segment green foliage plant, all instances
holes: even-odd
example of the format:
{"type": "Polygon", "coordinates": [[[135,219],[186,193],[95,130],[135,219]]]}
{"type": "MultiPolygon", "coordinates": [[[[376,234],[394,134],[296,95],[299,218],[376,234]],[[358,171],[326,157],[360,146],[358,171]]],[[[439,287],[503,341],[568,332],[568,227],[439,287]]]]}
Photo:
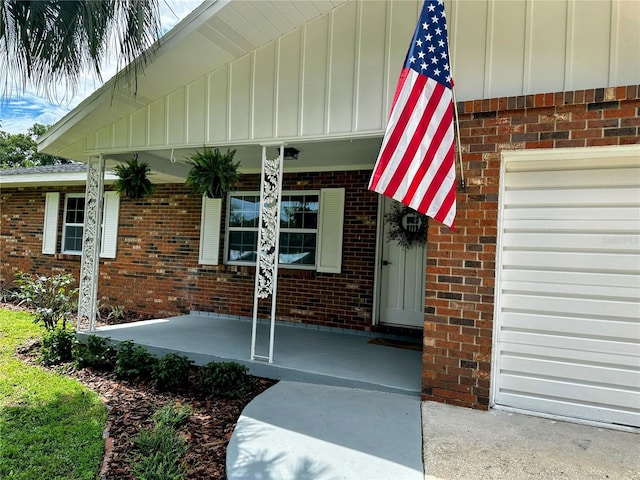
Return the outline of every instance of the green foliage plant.
{"type": "Polygon", "coordinates": [[[145,347],[140,345],[135,345],[132,341],[129,340],[120,342],[116,358],[116,362],[114,372],[117,378],[122,379],[147,378],[151,378],[153,372],[157,361],[156,357],[149,353],[145,347]]]}
{"type": "Polygon", "coordinates": [[[186,425],[191,415],[191,410],[189,406],[184,404],[168,404],[156,411],[152,416],[152,420],[159,426],[169,426],[176,429],[186,425]]]}
{"type": "Polygon", "coordinates": [[[167,390],[174,391],[187,385],[189,381],[189,373],[192,362],[188,357],[175,353],[171,353],[162,357],[156,364],[152,374],[152,380],[155,387],[160,390],[167,390]]]}
{"type": "Polygon", "coordinates": [[[114,171],[119,178],[114,183],[114,187],[120,196],[125,196],[130,199],[140,199],[146,196],[154,193],[156,188],[149,179],[148,175],[151,170],[147,162],[138,162],[137,154],[133,159],[129,160],[126,164],[121,164],[114,167],[114,171]]]}
{"type": "Polygon", "coordinates": [[[203,151],[197,151],[186,160],[192,166],[185,183],[191,189],[191,193],[195,195],[202,196],[206,195],[209,198],[221,198],[229,191],[235,187],[239,179],[238,169],[240,162],[234,163],[233,160],[236,150],[229,150],[225,153],[221,153],[217,148],[204,147],[203,151]]]}
{"type": "Polygon", "coordinates": [[[144,480],[180,480],[186,477],[187,471],[181,460],[188,450],[186,439],[180,435],[178,429],[188,421],[191,412],[187,406],[167,405],[154,413],[152,417],[154,421],[153,427],[142,430],[133,438],[134,456],[131,465],[132,472],[137,479],[144,480]]]}
{"type": "Polygon", "coordinates": [[[73,330],[61,325],[59,325],[52,330],[48,330],[43,334],[42,341],[42,345],[40,351],[40,361],[46,365],[56,365],[71,361],[73,357],[73,348],[75,340],[75,335],[73,330]]]}
{"type": "Polygon", "coordinates": [[[51,277],[43,276],[33,276],[27,273],[19,272],[15,281],[19,288],[16,297],[20,300],[20,304],[24,304],[35,311],[34,323],[42,323],[47,330],[54,330],[58,324],[61,323],[64,330],[71,319],[76,310],[78,289],[72,287],[75,281],[71,274],[59,274],[51,277]]]}
{"type": "Polygon", "coordinates": [[[225,398],[238,398],[243,396],[255,387],[255,378],[250,375],[247,367],[236,362],[210,362],[199,369],[196,375],[196,384],[198,388],[202,393],[209,394],[225,398]]]}
{"type": "Polygon", "coordinates": [[[110,370],[115,366],[115,362],[117,351],[110,343],[110,339],[91,335],[86,338],[86,343],[76,342],[73,351],[73,360],[78,368],[92,367],[101,370],[110,370]]]}

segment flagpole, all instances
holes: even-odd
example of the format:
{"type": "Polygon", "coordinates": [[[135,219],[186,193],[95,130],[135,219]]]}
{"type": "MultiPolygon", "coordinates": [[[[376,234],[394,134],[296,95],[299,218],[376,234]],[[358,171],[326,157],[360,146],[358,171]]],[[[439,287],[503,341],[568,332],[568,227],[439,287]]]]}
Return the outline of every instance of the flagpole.
{"type": "Polygon", "coordinates": [[[460,174],[461,178],[460,185],[460,189],[463,193],[466,192],[466,185],[464,175],[462,160],[462,150],[460,136],[460,132],[458,112],[456,96],[455,91],[455,86],[452,85],[452,92],[454,111],[454,122],[456,130],[457,143],[458,149],[458,156],[460,167],[460,174]]]}

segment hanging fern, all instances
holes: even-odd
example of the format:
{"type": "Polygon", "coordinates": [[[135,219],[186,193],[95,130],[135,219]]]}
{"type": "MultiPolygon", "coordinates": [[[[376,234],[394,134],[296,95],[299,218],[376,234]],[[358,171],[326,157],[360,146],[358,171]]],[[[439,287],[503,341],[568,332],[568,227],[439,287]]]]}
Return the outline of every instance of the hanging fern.
{"type": "Polygon", "coordinates": [[[118,165],[113,169],[119,178],[115,181],[114,186],[115,190],[122,196],[123,195],[130,199],[140,199],[147,195],[152,195],[155,191],[155,185],[152,184],[147,175],[150,171],[149,165],[145,162],[138,162],[137,155],[124,165],[118,165]]]}
{"type": "Polygon", "coordinates": [[[233,160],[236,150],[229,150],[225,153],[221,153],[217,148],[213,149],[205,146],[202,152],[196,152],[188,158],[188,162],[192,167],[185,182],[187,186],[191,187],[191,192],[195,195],[201,196],[205,195],[209,198],[220,198],[225,195],[230,190],[234,188],[237,183],[239,178],[239,174],[237,170],[240,162],[234,163],[233,160]]]}

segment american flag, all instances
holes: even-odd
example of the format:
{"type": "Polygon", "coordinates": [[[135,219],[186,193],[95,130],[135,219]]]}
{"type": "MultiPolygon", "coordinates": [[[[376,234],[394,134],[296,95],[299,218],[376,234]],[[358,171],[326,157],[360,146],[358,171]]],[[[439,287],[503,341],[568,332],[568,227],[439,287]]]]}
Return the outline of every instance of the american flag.
{"type": "Polygon", "coordinates": [[[369,185],[369,189],[390,197],[452,228],[456,211],[454,152],[454,127],[452,94],[453,82],[451,75],[444,4],[443,0],[425,0],[397,87],[390,116],[379,155],[369,185]]]}

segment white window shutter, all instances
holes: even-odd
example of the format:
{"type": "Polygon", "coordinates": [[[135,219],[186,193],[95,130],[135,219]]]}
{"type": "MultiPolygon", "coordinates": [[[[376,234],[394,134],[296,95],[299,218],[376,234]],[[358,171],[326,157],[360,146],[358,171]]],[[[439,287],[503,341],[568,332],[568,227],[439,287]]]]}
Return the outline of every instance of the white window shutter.
{"type": "Polygon", "coordinates": [[[221,223],[221,212],[222,200],[218,198],[213,199],[203,196],[202,201],[200,238],[199,255],[199,263],[207,265],[218,265],[218,259],[221,223]]]}
{"type": "Polygon", "coordinates": [[[116,258],[117,242],[118,236],[119,202],[119,196],[117,192],[113,191],[108,191],[104,193],[103,215],[102,234],[101,251],[100,256],[104,258],[116,258]]]}
{"type": "Polygon", "coordinates": [[[341,273],[344,213],[345,193],[345,188],[330,188],[321,190],[320,199],[320,208],[318,224],[318,252],[317,271],[328,273],[341,273]]]}
{"type": "Polygon", "coordinates": [[[48,192],[46,194],[44,218],[42,254],[55,254],[57,242],[58,216],[60,193],[58,192],[48,192]]]}

